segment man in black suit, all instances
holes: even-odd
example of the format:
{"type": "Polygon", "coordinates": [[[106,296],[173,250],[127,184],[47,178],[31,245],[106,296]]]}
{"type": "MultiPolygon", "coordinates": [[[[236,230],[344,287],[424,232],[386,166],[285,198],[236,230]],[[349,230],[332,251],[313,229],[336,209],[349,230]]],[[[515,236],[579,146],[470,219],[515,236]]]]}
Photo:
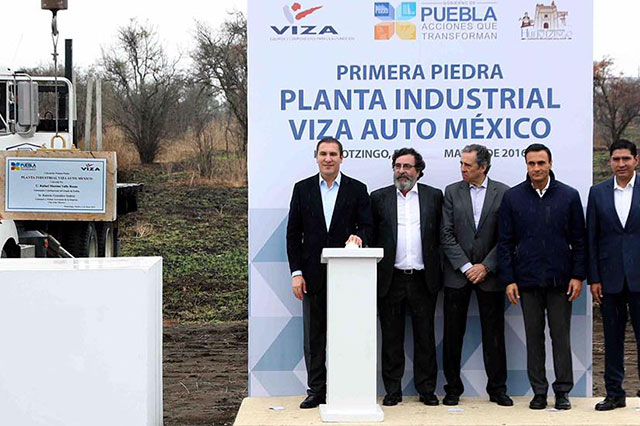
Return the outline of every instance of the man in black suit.
{"type": "Polygon", "coordinates": [[[343,149],[341,143],[333,138],[324,138],[317,143],[316,158],[320,173],[296,183],[293,190],[287,226],[287,251],[290,269],[292,274],[292,289],[295,297],[303,302],[304,344],[304,353],[308,379],[308,397],[300,404],[300,408],[313,408],[326,402],[326,328],[327,324],[326,311],[326,265],[321,264],[321,254],[324,247],[344,247],[346,243],[352,242],[360,246],[367,244],[370,236],[372,222],[369,196],[365,184],[340,173],[340,165],[343,159],[343,149]]]}
{"type": "Polygon", "coordinates": [[[462,347],[467,323],[467,314],[471,293],[475,290],[478,302],[482,334],[483,357],[488,380],[486,388],[491,401],[503,406],[513,406],[513,401],[506,395],[506,381],[507,375],[504,330],[504,311],[505,301],[504,286],[498,281],[496,245],[498,238],[498,214],[503,195],[510,187],[487,177],[491,165],[491,153],[485,146],[473,144],[465,147],[462,151],[460,165],[463,179],[446,187],[445,191],[441,235],[441,245],[446,258],[444,262],[444,305],[443,367],[447,382],[443,405],[457,405],[464,388],[460,375],[462,347]]]}
{"type": "Polygon", "coordinates": [[[384,257],[378,264],[377,290],[378,294],[378,309],[382,333],[382,353],[381,359],[382,375],[386,392],[383,405],[392,406],[402,401],[401,381],[405,366],[404,351],[405,310],[409,309],[412,319],[414,342],[414,384],[420,396],[420,401],[427,405],[439,405],[435,392],[437,373],[434,326],[434,318],[437,294],[441,286],[441,269],[439,247],[439,237],[443,196],[440,190],[416,182],[422,175],[426,165],[420,154],[411,148],[402,148],[394,153],[392,157],[394,184],[374,191],[371,196],[374,223],[373,234],[373,246],[384,248],[384,257]]]}
{"type": "Polygon", "coordinates": [[[587,245],[589,258],[588,271],[588,280],[593,298],[600,303],[602,316],[605,342],[605,375],[606,397],[594,407],[599,411],[606,411],[626,406],[626,395],[622,385],[625,373],[624,364],[624,343],[628,309],[635,334],[637,350],[640,355],[640,268],[638,264],[640,257],[640,181],[634,171],[638,164],[637,147],[629,140],[620,140],[613,143],[610,148],[610,166],[615,176],[591,187],[587,209],[587,245]]]}

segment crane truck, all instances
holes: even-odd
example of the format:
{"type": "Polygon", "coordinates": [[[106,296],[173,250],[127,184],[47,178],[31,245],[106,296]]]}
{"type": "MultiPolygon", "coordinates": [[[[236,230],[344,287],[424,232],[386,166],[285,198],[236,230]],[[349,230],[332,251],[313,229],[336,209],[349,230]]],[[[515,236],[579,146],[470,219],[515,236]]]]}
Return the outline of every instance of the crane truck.
{"type": "Polygon", "coordinates": [[[0,188],[0,245],[2,257],[110,257],[118,255],[118,218],[127,213],[137,210],[137,199],[141,184],[117,184],[117,165],[115,153],[79,151],[74,140],[75,91],[70,79],[57,76],[57,11],[67,9],[67,0],[41,0],[42,8],[53,12],[52,31],[54,42],[54,77],[33,76],[0,66],[0,188]]]}

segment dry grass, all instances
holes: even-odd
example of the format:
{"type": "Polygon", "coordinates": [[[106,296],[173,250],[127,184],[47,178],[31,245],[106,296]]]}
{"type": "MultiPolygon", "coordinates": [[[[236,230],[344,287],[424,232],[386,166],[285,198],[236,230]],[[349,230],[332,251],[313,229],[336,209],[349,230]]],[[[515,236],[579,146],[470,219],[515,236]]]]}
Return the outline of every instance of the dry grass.
{"type": "Polygon", "coordinates": [[[227,157],[223,152],[215,157],[216,168],[217,172],[210,178],[206,178],[200,177],[198,171],[194,170],[188,177],[187,181],[189,186],[205,186],[235,188],[247,187],[247,164],[245,158],[238,158],[234,153],[227,157]]]}
{"type": "Polygon", "coordinates": [[[190,132],[181,139],[171,141],[158,161],[173,164],[182,164],[185,170],[190,171],[188,178],[189,186],[197,185],[231,187],[235,188],[247,186],[247,166],[245,157],[237,154],[236,141],[230,141],[226,136],[226,123],[218,121],[213,121],[207,126],[199,137],[190,132]]]}
{"type": "MultiPolygon", "coordinates": [[[[198,140],[196,136],[190,133],[181,138],[172,139],[166,143],[156,162],[162,165],[162,172],[167,175],[167,181],[186,181],[189,186],[198,185],[221,187],[239,188],[247,186],[247,168],[246,159],[236,151],[236,143],[225,138],[225,129],[222,123],[212,122],[207,131],[208,138],[198,140]]],[[[103,150],[117,152],[118,168],[126,169],[140,164],[139,156],[132,144],[126,142],[121,131],[114,127],[108,127],[103,134],[103,150]]],[[[92,139],[92,149],[96,149],[96,142],[92,139]]]]}
{"type": "Polygon", "coordinates": [[[194,154],[193,144],[190,135],[185,135],[184,137],[170,140],[165,143],[161,152],[156,159],[156,163],[179,163],[192,158],[194,154]]]}
{"type": "Polygon", "coordinates": [[[594,149],[602,148],[606,149],[607,147],[606,140],[601,136],[594,132],[594,138],[593,136],[594,149]]]}
{"type": "Polygon", "coordinates": [[[124,231],[121,236],[123,238],[146,238],[154,233],[154,226],[150,223],[140,220],[136,220],[133,225],[122,230],[124,231]]]}
{"type": "Polygon", "coordinates": [[[220,186],[238,188],[247,186],[247,163],[244,157],[239,158],[234,154],[226,157],[217,157],[216,161],[218,165],[218,173],[210,180],[220,186]]]}
{"type": "MultiPolygon", "coordinates": [[[[115,151],[117,155],[118,168],[128,168],[132,166],[140,164],[139,156],[135,148],[130,144],[126,142],[120,130],[116,128],[110,128],[105,132],[103,134],[103,151],[115,151]]],[[[95,148],[95,143],[92,143],[92,148],[95,148]]]]}

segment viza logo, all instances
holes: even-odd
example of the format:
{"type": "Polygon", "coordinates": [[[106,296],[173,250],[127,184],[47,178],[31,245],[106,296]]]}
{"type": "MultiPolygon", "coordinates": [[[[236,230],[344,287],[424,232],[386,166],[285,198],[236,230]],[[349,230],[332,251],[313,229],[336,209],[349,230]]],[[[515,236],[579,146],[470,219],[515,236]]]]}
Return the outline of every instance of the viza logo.
{"type": "Polygon", "coordinates": [[[338,35],[337,31],[331,26],[325,26],[321,28],[314,26],[286,26],[279,28],[275,26],[271,26],[272,30],[279,35],[284,35],[289,32],[293,35],[320,35],[329,34],[338,35]]]}
{"type": "Polygon", "coordinates": [[[99,171],[101,170],[98,166],[93,164],[94,163],[87,163],[86,165],[81,167],[81,170],[85,171],[96,172],[94,171],[99,171]]]}
{"type": "Polygon", "coordinates": [[[290,25],[280,27],[272,25],[271,28],[277,35],[282,36],[289,34],[296,36],[307,36],[324,35],[328,34],[333,35],[338,35],[338,33],[334,27],[330,25],[319,26],[313,25],[293,25],[298,21],[302,20],[322,8],[324,6],[316,6],[303,10],[301,4],[297,2],[290,6],[287,5],[283,6],[283,12],[290,25]]]}

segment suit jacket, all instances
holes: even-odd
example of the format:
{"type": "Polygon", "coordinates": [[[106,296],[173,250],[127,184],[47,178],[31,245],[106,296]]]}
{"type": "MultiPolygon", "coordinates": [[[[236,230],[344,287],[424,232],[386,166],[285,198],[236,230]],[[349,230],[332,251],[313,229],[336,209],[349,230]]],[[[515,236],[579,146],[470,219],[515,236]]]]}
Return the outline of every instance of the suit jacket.
{"type": "Polygon", "coordinates": [[[464,181],[454,183],[446,187],[444,199],[441,234],[441,244],[445,258],[443,267],[444,277],[444,286],[452,288],[463,288],[467,283],[467,277],[458,269],[466,263],[476,264],[481,263],[489,269],[489,273],[483,282],[479,284],[481,289],[487,291],[504,291],[504,286],[499,283],[497,275],[497,257],[496,246],[498,238],[498,230],[499,210],[503,195],[509,188],[506,184],[487,178],[487,184],[484,202],[478,226],[476,230],[469,184],[464,181]]]}
{"type": "Polygon", "coordinates": [[[343,247],[351,234],[358,235],[363,241],[363,246],[370,242],[371,226],[372,222],[369,195],[364,184],[343,174],[330,224],[326,224],[324,215],[319,183],[319,174],[295,183],[291,200],[287,229],[287,253],[291,272],[301,270],[309,293],[317,293],[325,290],[326,274],[326,265],[321,263],[321,257],[322,249],[326,247],[343,247]]]}
{"type": "Polygon", "coordinates": [[[534,188],[528,175],[525,181],[506,191],[500,207],[497,252],[499,277],[502,284],[516,283],[520,289],[529,288],[551,287],[567,289],[570,279],[584,280],[586,276],[586,234],[584,212],[578,191],[556,179],[554,174],[551,170],[549,186],[543,197],[540,197],[534,188]]]}
{"type": "MultiPolygon", "coordinates": [[[[373,218],[373,246],[384,248],[384,257],[378,264],[377,285],[378,297],[385,297],[392,283],[397,244],[397,191],[394,185],[375,190],[371,195],[373,218]]],[[[439,233],[441,221],[443,196],[440,190],[427,185],[418,184],[418,191],[420,210],[420,222],[422,242],[422,251],[424,266],[424,278],[428,289],[431,293],[435,293],[441,288],[441,267],[439,247],[439,233]]]]}
{"type": "Polygon", "coordinates": [[[622,291],[626,279],[630,292],[640,292],[640,176],[636,175],[633,191],[631,208],[625,226],[622,226],[615,208],[613,177],[592,187],[589,194],[587,210],[588,283],[602,282],[603,293],[618,293],[622,291]]]}

